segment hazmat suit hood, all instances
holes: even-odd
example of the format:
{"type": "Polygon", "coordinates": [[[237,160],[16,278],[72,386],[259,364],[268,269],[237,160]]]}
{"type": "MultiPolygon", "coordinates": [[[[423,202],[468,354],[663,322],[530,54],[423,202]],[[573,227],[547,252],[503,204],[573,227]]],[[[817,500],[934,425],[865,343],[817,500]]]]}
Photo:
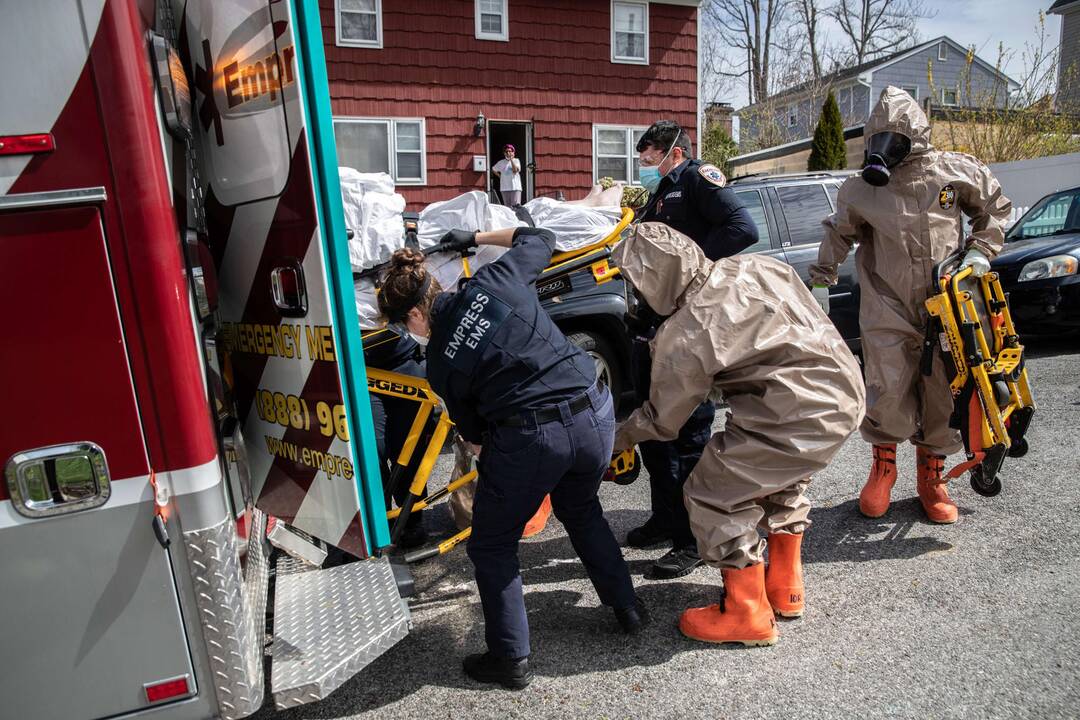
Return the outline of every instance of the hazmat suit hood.
{"type": "Polygon", "coordinates": [[[625,277],[655,312],[661,316],[670,316],[685,303],[685,299],[704,284],[712,265],[698,246],[681,233],[662,223],[641,223],[635,227],[634,232],[613,250],[613,259],[625,277]]]}
{"type": "Polygon", "coordinates": [[[930,138],[931,132],[928,120],[923,110],[910,94],[894,86],[888,86],[882,92],[864,128],[864,138],[868,141],[874,134],[889,132],[904,135],[912,142],[909,158],[926,153],[932,149],[930,138]]]}

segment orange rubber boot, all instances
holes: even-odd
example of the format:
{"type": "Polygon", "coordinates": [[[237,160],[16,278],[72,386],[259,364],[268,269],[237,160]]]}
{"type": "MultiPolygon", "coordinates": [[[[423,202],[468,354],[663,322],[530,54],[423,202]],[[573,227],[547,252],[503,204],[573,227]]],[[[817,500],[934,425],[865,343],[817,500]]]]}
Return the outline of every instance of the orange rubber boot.
{"type": "Polygon", "coordinates": [[[765,570],[765,584],[768,600],[774,612],[782,617],[791,618],[801,617],[804,611],[804,588],[801,558],[801,547],[803,534],[775,533],[767,536],[768,552],[768,563],[765,570]]]}
{"type": "Polygon", "coordinates": [[[933,454],[919,446],[917,450],[917,491],[920,501],[929,520],[934,523],[945,524],[956,523],[958,516],[957,506],[949,498],[943,476],[945,457],[933,454]]]}
{"type": "Polygon", "coordinates": [[[552,510],[550,495],[546,495],[538,510],[530,520],[526,524],[522,537],[527,538],[531,537],[541,532],[545,527],[552,510]]]}
{"type": "Polygon", "coordinates": [[[897,478],[896,461],[896,444],[874,444],[873,449],[873,464],[871,472],[866,484],[860,494],[859,501],[860,510],[866,517],[877,518],[882,516],[887,512],[890,502],[890,492],[897,478]]]}
{"type": "Polygon", "coordinates": [[[689,638],[712,643],[738,643],[748,646],[767,646],[775,644],[778,634],[774,614],[766,596],[764,564],[758,563],[742,569],[726,569],[722,571],[725,595],[721,603],[701,608],[692,608],[685,610],[680,619],[679,626],[682,633],[689,638]]]}

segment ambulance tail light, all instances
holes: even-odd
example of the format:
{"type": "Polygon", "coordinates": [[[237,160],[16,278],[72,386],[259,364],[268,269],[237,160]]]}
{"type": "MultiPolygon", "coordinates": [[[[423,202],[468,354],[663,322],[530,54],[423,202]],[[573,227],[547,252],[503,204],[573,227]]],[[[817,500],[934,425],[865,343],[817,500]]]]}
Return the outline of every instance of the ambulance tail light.
{"type": "Polygon", "coordinates": [[[40,133],[38,134],[30,134],[7,136],[0,136],[0,156],[9,155],[34,154],[55,151],[55,142],[52,133],[40,133]]]}
{"type": "Polygon", "coordinates": [[[191,694],[188,674],[178,677],[164,680],[144,685],[144,690],[147,702],[153,704],[176,698],[183,697],[191,694]]]}

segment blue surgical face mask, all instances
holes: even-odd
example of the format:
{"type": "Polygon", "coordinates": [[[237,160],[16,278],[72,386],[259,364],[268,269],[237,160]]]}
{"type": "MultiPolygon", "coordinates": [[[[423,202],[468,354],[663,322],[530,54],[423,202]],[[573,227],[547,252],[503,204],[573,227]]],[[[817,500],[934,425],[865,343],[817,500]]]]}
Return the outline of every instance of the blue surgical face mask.
{"type": "Polygon", "coordinates": [[[646,188],[651,194],[655,193],[660,184],[662,177],[659,168],[669,157],[675,146],[673,143],[672,145],[658,164],[654,166],[643,166],[639,165],[638,176],[640,184],[646,188]]]}

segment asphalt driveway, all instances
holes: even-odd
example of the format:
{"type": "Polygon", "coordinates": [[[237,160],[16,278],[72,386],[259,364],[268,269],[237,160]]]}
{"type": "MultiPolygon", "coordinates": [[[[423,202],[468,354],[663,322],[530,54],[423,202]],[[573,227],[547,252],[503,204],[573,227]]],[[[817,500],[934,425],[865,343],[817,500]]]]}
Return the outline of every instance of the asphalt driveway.
{"type": "MultiPolygon", "coordinates": [[[[641,575],[661,550],[627,550],[626,558],[655,621],[640,638],[619,635],[613,617],[597,600],[560,524],[553,519],[543,533],[522,543],[520,553],[533,638],[534,683],[521,693],[488,689],[470,682],[459,668],[462,655],[482,648],[481,613],[470,564],[462,548],[414,567],[418,593],[411,603],[415,626],[408,637],[324,701],[279,714],[266,707],[259,718],[708,718],[1074,718],[1080,715],[1080,625],[1071,602],[1080,588],[1080,442],[1080,345],[1074,342],[1037,347],[1028,365],[1039,406],[1029,437],[1032,450],[1024,460],[1006,460],[1003,494],[995,498],[981,498],[962,480],[951,485],[962,514],[955,527],[926,524],[914,496],[914,448],[901,448],[896,501],[884,519],[868,520],[859,515],[855,499],[870,465],[869,447],[856,436],[812,486],[813,523],[804,545],[808,611],[803,619],[781,622],[779,643],[772,648],[732,649],[696,643],[680,636],[675,623],[682,608],[716,601],[719,571],[704,568],[676,581],[648,581],[641,575]]],[[[618,538],[647,518],[648,484],[644,476],[632,487],[604,486],[602,496],[609,520],[618,538]]],[[[431,531],[449,534],[452,528],[444,508],[436,508],[425,518],[431,531]]]]}

